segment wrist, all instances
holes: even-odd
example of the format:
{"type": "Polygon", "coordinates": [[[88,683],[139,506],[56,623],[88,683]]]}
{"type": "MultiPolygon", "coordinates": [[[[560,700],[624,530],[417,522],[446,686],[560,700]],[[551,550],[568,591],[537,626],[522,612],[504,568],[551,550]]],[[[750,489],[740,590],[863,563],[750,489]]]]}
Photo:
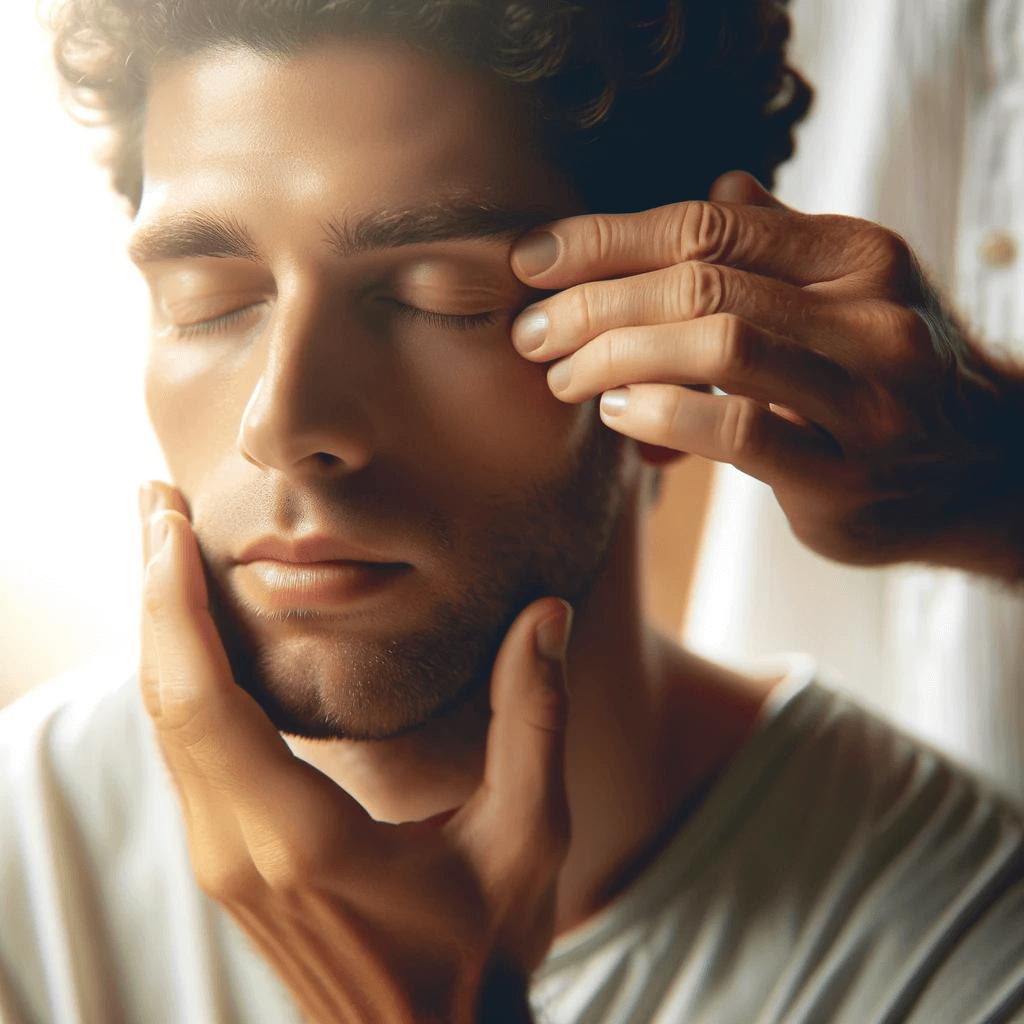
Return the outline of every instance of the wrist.
{"type": "Polygon", "coordinates": [[[1019,486],[1011,490],[1002,489],[978,501],[949,534],[937,543],[929,561],[935,564],[988,576],[1013,584],[1024,583],[1024,487],[1019,486]]]}
{"type": "Polygon", "coordinates": [[[996,577],[1014,583],[1024,580],[1024,368],[999,362],[973,348],[970,374],[975,384],[975,431],[972,438],[978,457],[959,472],[955,492],[938,514],[946,520],[946,527],[937,534],[930,562],[996,577]]]}

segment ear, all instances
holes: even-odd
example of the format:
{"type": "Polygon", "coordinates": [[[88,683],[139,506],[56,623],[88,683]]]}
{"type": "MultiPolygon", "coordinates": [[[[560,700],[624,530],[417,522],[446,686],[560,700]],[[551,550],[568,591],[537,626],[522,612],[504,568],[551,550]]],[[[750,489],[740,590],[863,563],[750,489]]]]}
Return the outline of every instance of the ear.
{"type": "Polygon", "coordinates": [[[684,457],[688,454],[674,449],[651,444],[644,442],[637,442],[637,450],[644,462],[655,467],[663,467],[684,457]]]}

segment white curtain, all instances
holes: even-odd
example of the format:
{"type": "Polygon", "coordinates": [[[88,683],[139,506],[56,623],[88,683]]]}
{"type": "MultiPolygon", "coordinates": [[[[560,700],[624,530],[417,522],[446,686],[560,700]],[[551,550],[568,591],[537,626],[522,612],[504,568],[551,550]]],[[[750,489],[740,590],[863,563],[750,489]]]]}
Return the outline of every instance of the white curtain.
{"type": "MultiPolygon", "coordinates": [[[[782,171],[778,192],[783,201],[809,212],[834,212],[874,219],[902,233],[985,342],[1024,357],[1024,258],[1011,257],[1018,242],[1024,249],[1024,18],[1019,0],[858,0],[794,0],[794,60],[814,84],[817,95],[810,119],[798,134],[798,157],[782,171]],[[1000,260],[985,259],[986,244],[998,232],[1003,241],[1000,260]]],[[[717,474],[683,637],[691,648],[710,657],[741,662],[782,650],[807,650],[843,677],[844,685],[893,719],[1024,797],[1024,700],[1024,595],[966,574],[915,567],[869,571],[833,565],[797,545],[769,489],[725,466],[717,474]]]]}

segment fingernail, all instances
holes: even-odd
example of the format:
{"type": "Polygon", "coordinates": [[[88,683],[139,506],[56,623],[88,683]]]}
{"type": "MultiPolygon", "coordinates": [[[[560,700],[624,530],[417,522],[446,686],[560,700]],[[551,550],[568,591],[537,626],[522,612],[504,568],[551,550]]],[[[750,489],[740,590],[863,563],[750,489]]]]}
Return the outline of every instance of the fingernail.
{"type": "Polygon", "coordinates": [[[548,617],[541,621],[536,628],[535,637],[536,650],[539,656],[550,661],[560,662],[565,659],[567,648],[572,614],[571,607],[563,601],[565,608],[562,613],[548,617]]]}
{"type": "Polygon", "coordinates": [[[603,393],[600,400],[600,409],[603,414],[610,416],[616,416],[622,413],[626,409],[629,399],[629,389],[624,387],[610,390],[603,393]]]}
{"type": "Polygon", "coordinates": [[[551,390],[556,392],[560,392],[566,389],[570,382],[572,374],[571,364],[572,362],[572,356],[556,363],[549,369],[547,377],[548,383],[551,390]]]}
{"type": "Polygon", "coordinates": [[[558,259],[559,247],[557,238],[549,232],[539,231],[526,235],[515,244],[513,251],[514,258],[520,272],[525,276],[530,277],[538,275],[550,268],[558,259]]]}
{"type": "Polygon", "coordinates": [[[150,519],[148,528],[149,534],[149,546],[151,558],[157,554],[164,546],[170,535],[169,516],[165,514],[157,514],[150,519]]]}
{"type": "Polygon", "coordinates": [[[511,334],[513,343],[518,351],[524,354],[532,352],[541,347],[545,340],[549,325],[548,317],[545,311],[539,307],[531,306],[518,317],[513,325],[511,334]]]}
{"type": "Polygon", "coordinates": [[[151,481],[145,481],[139,486],[138,499],[138,505],[140,516],[143,522],[148,521],[158,509],[159,505],[159,493],[151,481]]]}

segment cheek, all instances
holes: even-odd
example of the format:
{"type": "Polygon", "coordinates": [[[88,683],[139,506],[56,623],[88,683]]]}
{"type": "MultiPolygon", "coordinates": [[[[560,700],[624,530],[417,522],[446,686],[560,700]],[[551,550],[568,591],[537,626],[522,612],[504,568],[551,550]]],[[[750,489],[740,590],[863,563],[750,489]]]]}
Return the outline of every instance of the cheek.
{"type": "Polygon", "coordinates": [[[563,466],[585,438],[594,418],[595,402],[571,405],[556,400],[547,385],[546,367],[525,361],[514,351],[510,339],[498,344],[489,344],[470,358],[426,361],[421,370],[421,380],[431,395],[431,416],[439,432],[437,443],[451,465],[457,465],[463,474],[530,477],[544,474],[544,466],[563,466]]]}
{"type": "Polygon", "coordinates": [[[145,375],[145,398],[150,419],[175,483],[187,498],[200,488],[201,482],[226,453],[234,450],[239,418],[234,413],[233,385],[229,383],[230,374],[222,362],[212,359],[198,347],[192,352],[176,347],[152,345],[148,353],[145,375]]]}

